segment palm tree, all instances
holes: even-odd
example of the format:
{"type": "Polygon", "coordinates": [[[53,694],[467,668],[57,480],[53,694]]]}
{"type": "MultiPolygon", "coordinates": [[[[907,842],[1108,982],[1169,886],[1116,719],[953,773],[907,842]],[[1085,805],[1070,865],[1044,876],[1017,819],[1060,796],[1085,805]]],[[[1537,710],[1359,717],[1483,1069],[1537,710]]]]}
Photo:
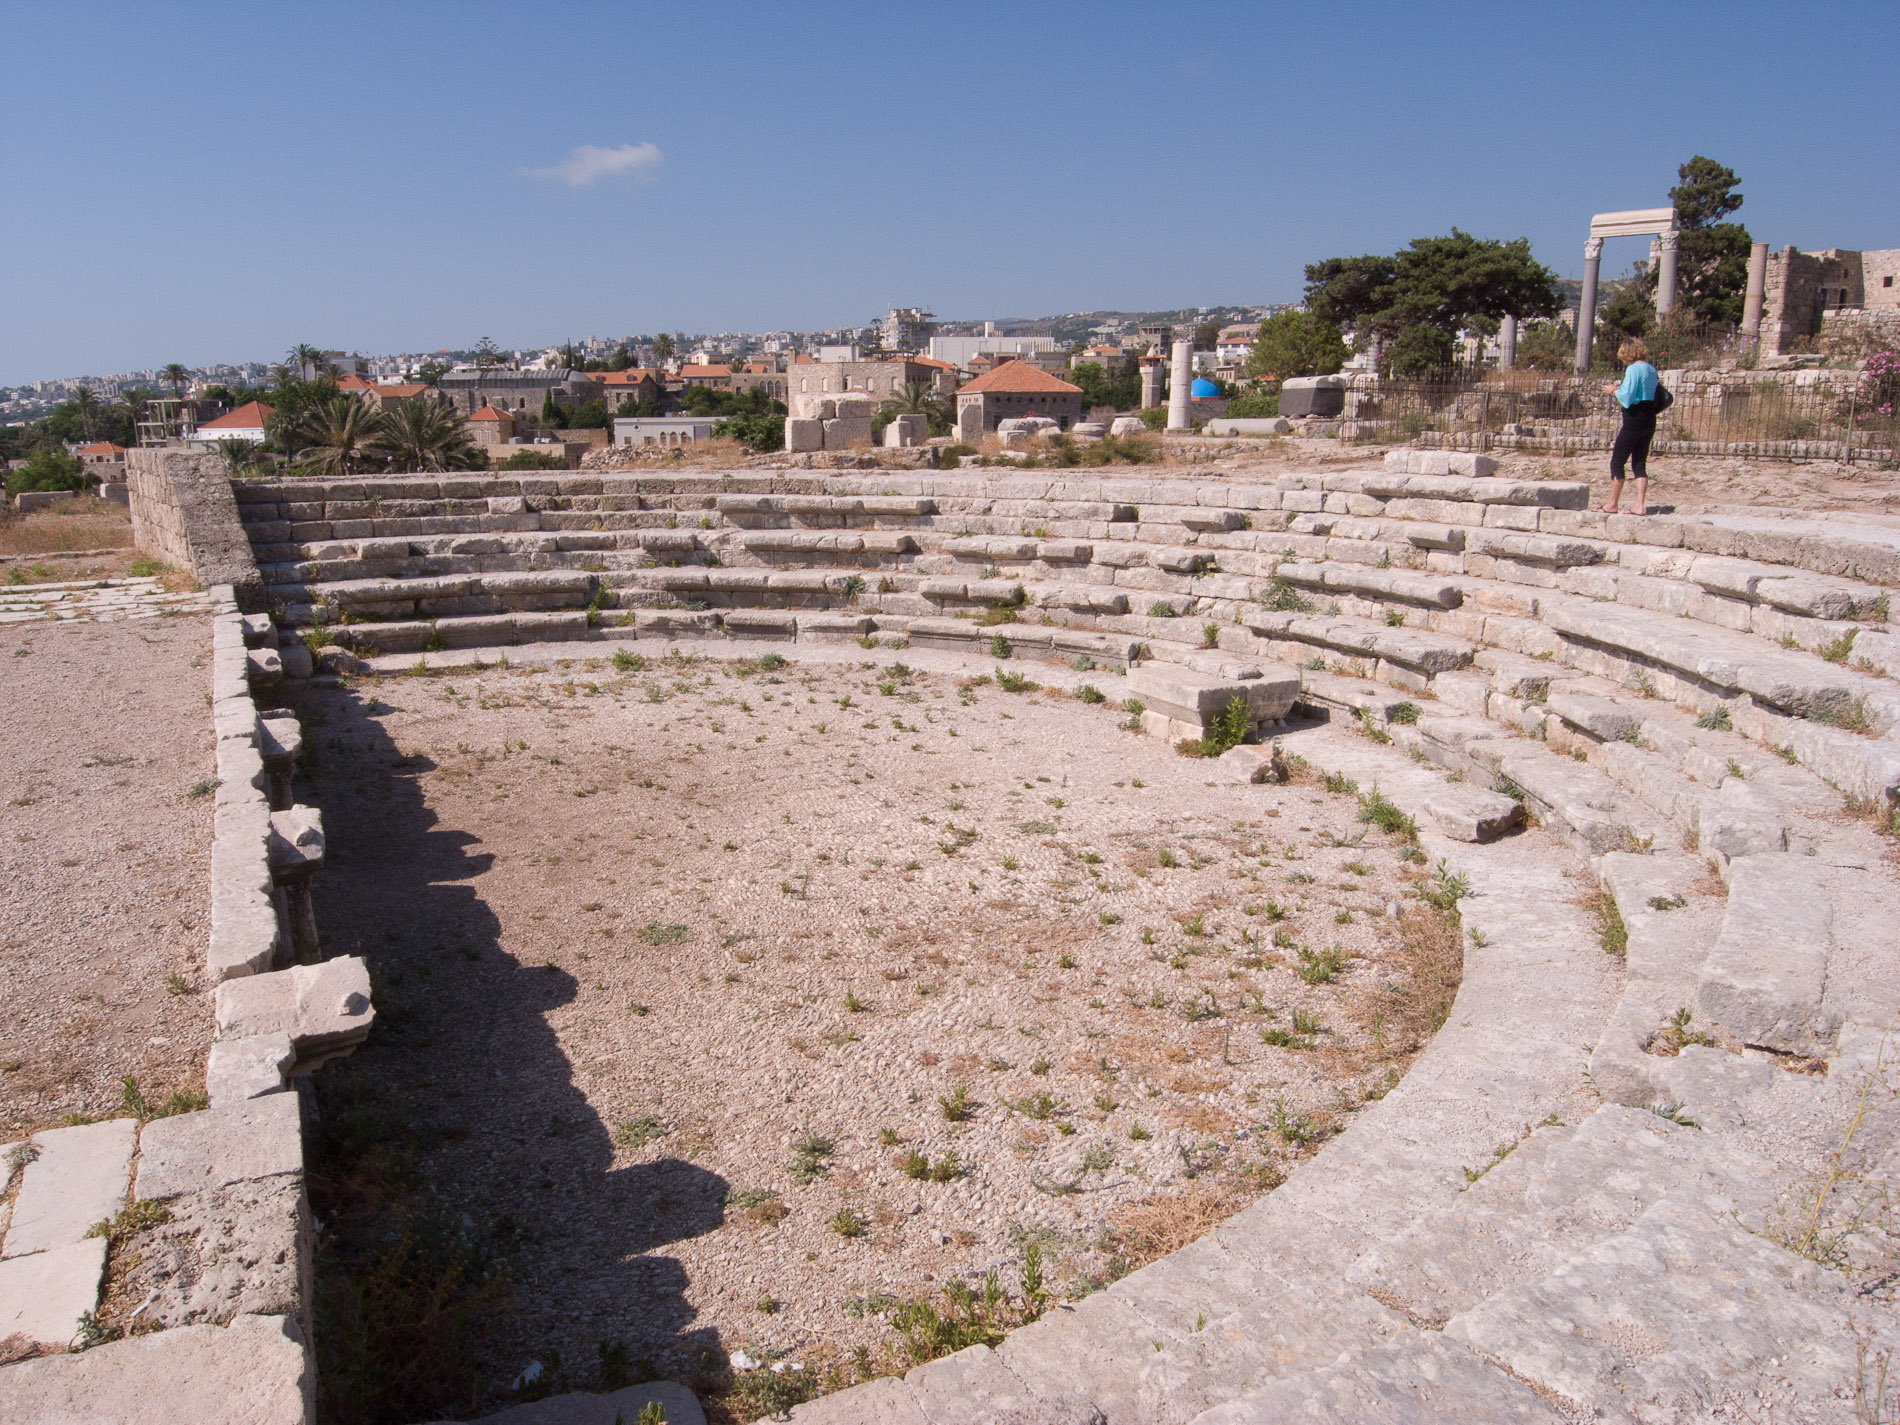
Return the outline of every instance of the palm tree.
{"type": "Polygon", "coordinates": [[[396,472],[464,470],[474,461],[475,452],[465,423],[446,399],[427,396],[399,403],[383,416],[382,428],[370,441],[374,449],[386,457],[389,469],[396,472]]]}
{"type": "Polygon", "coordinates": [[[138,444],[137,428],[147,402],[151,399],[151,392],[147,388],[136,386],[123,389],[119,398],[125,409],[127,423],[131,433],[130,444],[138,444]]]}
{"type": "Polygon", "coordinates": [[[90,439],[93,434],[99,403],[96,395],[88,386],[80,385],[76,388],[73,400],[85,434],[90,439]]]}
{"type": "Polygon", "coordinates": [[[286,364],[295,371],[301,380],[315,380],[328,364],[321,349],[306,343],[301,343],[288,350],[286,364]]]}
{"type": "Polygon", "coordinates": [[[945,402],[936,395],[934,387],[929,382],[907,382],[899,395],[887,399],[881,404],[896,414],[921,414],[926,416],[933,430],[950,424],[951,414],[945,402]]]}
{"type": "Polygon", "coordinates": [[[383,417],[365,402],[338,395],[311,407],[295,423],[288,440],[298,448],[297,460],[299,469],[324,478],[360,473],[380,462],[371,444],[383,429],[383,417]]]}
{"type": "Polygon", "coordinates": [[[172,386],[175,399],[182,399],[182,391],[189,374],[187,368],[180,363],[172,362],[162,368],[162,378],[172,386]]]}
{"type": "Polygon", "coordinates": [[[656,362],[664,362],[675,354],[676,346],[674,338],[663,330],[655,338],[651,344],[652,355],[656,362]]]}

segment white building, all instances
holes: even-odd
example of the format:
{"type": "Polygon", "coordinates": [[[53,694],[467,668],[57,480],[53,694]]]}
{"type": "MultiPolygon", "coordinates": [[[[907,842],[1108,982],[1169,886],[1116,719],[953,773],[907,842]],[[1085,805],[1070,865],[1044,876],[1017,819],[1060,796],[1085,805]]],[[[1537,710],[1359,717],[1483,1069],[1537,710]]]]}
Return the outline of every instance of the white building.
{"type": "Polygon", "coordinates": [[[999,336],[994,334],[992,325],[986,323],[986,335],[948,337],[934,336],[930,339],[928,356],[965,370],[978,355],[1023,357],[1056,352],[1056,341],[1051,335],[999,336]]]}
{"type": "Polygon", "coordinates": [[[613,424],[614,444],[621,447],[665,446],[688,445],[711,439],[716,418],[682,415],[677,416],[616,418],[613,424]]]}

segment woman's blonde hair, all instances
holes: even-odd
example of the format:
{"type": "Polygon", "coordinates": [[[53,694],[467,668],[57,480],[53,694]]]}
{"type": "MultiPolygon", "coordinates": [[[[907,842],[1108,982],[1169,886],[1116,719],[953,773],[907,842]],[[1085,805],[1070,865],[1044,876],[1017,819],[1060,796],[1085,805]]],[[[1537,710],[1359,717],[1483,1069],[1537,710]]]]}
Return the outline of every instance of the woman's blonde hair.
{"type": "Polygon", "coordinates": [[[1640,338],[1631,338],[1622,342],[1618,349],[1618,358],[1625,365],[1644,360],[1648,358],[1648,349],[1645,341],[1640,338]]]}

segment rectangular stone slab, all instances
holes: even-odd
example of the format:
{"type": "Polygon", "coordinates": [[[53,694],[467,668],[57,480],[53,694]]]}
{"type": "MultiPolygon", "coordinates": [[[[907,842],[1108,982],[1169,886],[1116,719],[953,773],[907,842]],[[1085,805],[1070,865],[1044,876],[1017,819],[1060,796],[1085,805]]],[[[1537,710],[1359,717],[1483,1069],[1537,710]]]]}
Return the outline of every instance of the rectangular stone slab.
{"type": "Polygon", "coordinates": [[[1839,1016],[1822,1003],[1832,942],[1831,906],[1816,865],[1808,858],[1785,854],[1738,855],[1729,862],[1729,896],[1721,930],[1705,964],[1697,988],[1698,1013],[1723,1025],[1748,1044],[1794,1054],[1821,1055],[1833,1048],[1839,1016]]]}
{"type": "Polygon", "coordinates": [[[80,1330],[80,1318],[97,1307],[107,1244],[102,1236],[0,1261],[0,1341],[19,1335],[40,1346],[64,1349],[80,1330]]]}
{"type": "Polygon", "coordinates": [[[1169,717],[1205,725],[1222,711],[1234,697],[1241,697],[1252,721],[1283,718],[1299,694],[1298,671],[1276,667],[1266,676],[1250,679],[1224,678],[1169,664],[1141,663],[1129,668],[1126,685],[1128,694],[1169,717]]]}
{"type": "Polygon", "coordinates": [[[278,1092],[234,1106],[173,1116],[148,1122],[140,1137],[140,1153],[135,1189],[138,1199],[155,1199],[269,1177],[300,1173],[303,1165],[299,1095],[278,1092]]]}
{"type": "Polygon", "coordinates": [[[39,1155],[26,1166],[0,1258],[12,1258],[80,1242],[96,1223],[113,1218],[124,1205],[136,1135],[136,1122],[130,1118],[46,1131],[33,1136],[32,1143],[39,1155]]]}

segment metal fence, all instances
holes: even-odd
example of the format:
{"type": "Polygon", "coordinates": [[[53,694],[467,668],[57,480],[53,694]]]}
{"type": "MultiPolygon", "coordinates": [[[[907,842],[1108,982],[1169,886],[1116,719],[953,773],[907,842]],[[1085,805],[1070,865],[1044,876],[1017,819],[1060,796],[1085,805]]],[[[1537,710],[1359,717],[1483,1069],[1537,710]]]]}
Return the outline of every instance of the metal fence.
{"type": "MultiPolygon", "coordinates": [[[[1604,388],[1615,383],[1597,372],[1585,377],[1485,368],[1450,368],[1416,379],[1383,379],[1372,389],[1352,392],[1346,413],[1357,439],[1376,442],[1401,440],[1475,448],[1607,449],[1621,424],[1621,412],[1604,388]]],[[[1657,448],[1675,453],[1754,454],[1892,463],[1900,443],[1900,419],[1869,396],[1858,372],[1691,372],[1682,373],[1672,390],[1677,400],[1658,421],[1657,448]]]]}

